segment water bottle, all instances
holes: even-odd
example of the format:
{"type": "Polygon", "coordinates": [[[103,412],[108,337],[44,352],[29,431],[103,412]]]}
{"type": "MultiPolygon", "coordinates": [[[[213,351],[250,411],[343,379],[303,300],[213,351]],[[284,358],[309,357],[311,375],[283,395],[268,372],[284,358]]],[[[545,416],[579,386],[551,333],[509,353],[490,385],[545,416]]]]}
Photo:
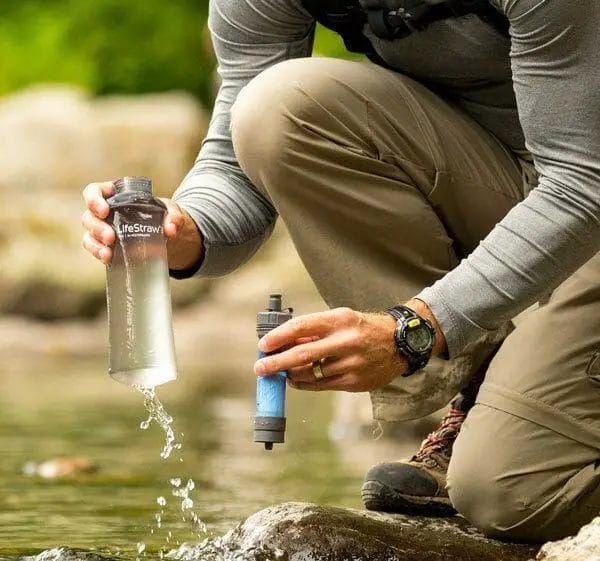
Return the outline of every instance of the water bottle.
{"type": "Polygon", "coordinates": [[[109,374],[118,381],[132,386],[150,388],[176,379],[176,369],[170,291],[165,238],[162,225],[166,210],[164,203],[152,195],[152,181],[144,177],[125,177],[115,182],[116,194],[107,200],[110,210],[108,220],[116,234],[112,260],[107,267],[107,301],[109,336],[109,374]]]}

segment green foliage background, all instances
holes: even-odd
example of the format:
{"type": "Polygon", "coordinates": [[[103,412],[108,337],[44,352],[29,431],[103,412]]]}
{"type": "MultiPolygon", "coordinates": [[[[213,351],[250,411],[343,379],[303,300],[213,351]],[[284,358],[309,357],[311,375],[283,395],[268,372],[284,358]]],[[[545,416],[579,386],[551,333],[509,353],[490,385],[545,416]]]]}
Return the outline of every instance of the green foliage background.
{"type": "MultiPolygon", "coordinates": [[[[205,102],[209,102],[214,64],[206,29],[208,0],[146,0],[134,2],[119,0],[0,0],[0,95],[40,82],[59,82],[79,85],[93,94],[151,92],[178,89],[190,91],[205,102]]],[[[345,56],[343,45],[335,34],[319,28],[315,53],[331,56],[345,56]]]]}

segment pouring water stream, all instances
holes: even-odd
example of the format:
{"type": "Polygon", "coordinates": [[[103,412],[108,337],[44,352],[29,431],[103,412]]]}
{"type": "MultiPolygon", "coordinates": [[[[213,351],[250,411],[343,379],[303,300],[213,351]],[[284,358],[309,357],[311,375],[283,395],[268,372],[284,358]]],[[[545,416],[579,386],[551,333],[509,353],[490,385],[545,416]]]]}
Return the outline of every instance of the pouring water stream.
{"type": "MultiPolygon", "coordinates": [[[[183,445],[178,440],[173,425],[173,419],[164,408],[157,395],[154,387],[135,387],[144,395],[144,407],[148,415],[147,419],[140,423],[140,429],[147,430],[154,421],[165,434],[165,443],[160,454],[161,460],[168,460],[174,451],[181,451],[183,445]]],[[[206,532],[206,526],[197,513],[193,510],[194,502],[190,495],[196,488],[195,481],[189,477],[184,485],[182,477],[172,477],[167,481],[171,488],[171,495],[179,501],[179,508],[181,512],[182,520],[189,523],[192,537],[201,539],[206,532]]],[[[168,502],[164,496],[158,496],[156,502],[161,509],[154,514],[155,524],[150,527],[150,535],[162,529],[165,516],[165,512],[168,502]]],[[[165,546],[159,550],[159,556],[162,560],[166,547],[180,544],[179,539],[173,540],[172,530],[167,530],[165,537],[165,546]]],[[[137,554],[146,556],[146,544],[142,541],[137,544],[137,554]]],[[[183,457],[179,453],[178,462],[183,464],[183,457]]]]}

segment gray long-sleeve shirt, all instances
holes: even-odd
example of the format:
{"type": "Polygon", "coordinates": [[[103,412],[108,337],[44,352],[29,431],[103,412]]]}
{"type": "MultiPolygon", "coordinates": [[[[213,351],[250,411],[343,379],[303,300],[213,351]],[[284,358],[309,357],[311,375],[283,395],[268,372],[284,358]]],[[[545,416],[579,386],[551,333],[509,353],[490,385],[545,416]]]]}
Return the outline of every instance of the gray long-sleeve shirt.
{"type": "MultiPolygon", "coordinates": [[[[511,21],[510,41],[473,16],[437,22],[424,31],[394,42],[372,40],[379,54],[393,68],[433,85],[514,150],[530,150],[539,176],[539,184],[522,203],[516,205],[461,265],[417,296],[427,302],[439,322],[447,340],[450,357],[462,352],[466,346],[502,321],[511,318],[561,282],[600,250],[600,4],[599,0],[490,0],[511,21]]],[[[196,163],[175,194],[175,200],[190,213],[204,236],[205,256],[201,267],[190,275],[213,276],[225,274],[249,259],[270,233],[277,215],[271,203],[252,186],[235,159],[229,132],[229,110],[241,88],[263,70],[285,59],[311,55],[314,22],[299,0],[211,0],[209,22],[222,80],[209,131],[196,163]]]]}

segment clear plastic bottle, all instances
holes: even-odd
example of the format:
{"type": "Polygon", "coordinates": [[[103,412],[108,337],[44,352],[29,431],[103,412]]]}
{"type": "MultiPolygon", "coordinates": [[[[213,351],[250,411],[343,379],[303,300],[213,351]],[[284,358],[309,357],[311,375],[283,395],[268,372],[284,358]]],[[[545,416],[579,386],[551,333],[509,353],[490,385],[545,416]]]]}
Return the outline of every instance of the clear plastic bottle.
{"type": "Polygon", "coordinates": [[[107,200],[111,211],[107,220],[114,227],[116,238],[111,262],[107,267],[107,298],[109,337],[109,374],[115,379],[130,386],[153,387],[176,379],[176,368],[172,321],[171,302],[165,238],[163,233],[162,224],[166,211],[166,205],[152,195],[152,181],[144,177],[125,177],[115,182],[116,194],[107,200]]]}

